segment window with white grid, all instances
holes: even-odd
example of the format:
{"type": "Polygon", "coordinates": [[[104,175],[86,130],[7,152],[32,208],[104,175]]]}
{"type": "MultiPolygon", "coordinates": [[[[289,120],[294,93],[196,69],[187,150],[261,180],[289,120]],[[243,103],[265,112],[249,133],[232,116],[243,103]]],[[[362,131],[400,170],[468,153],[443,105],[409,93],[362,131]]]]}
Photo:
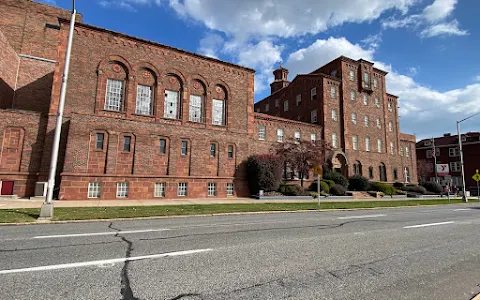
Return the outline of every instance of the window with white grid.
{"type": "Polygon", "coordinates": [[[154,197],[165,197],[166,184],[165,182],[161,182],[159,183],[155,183],[154,190],[154,197]]]}
{"type": "Polygon", "coordinates": [[[365,139],[365,149],[368,153],[370,150],[370,138],[367,136],[365,139]]]}
{"type": "Polygon", "coordinates": [[[183,182],[179,182],[181,183],[178,183],[177,194],[179,196],[187,196],[188,191],[188,187],[187,183],[183,182]]]}
{"type": "Polygon", "coordinates": [[[337,111],[336,109],[332,109],[332,119],[333,121],[337,121],[338,120],[337,111]]]}
{"type": "Polygon", "coordinates": [[[258,130],[258,139],[261,140],[265,140],[266,134],[266,127],[263,125],[259,125],[258,130]]]}
{"type": "Polygon", "coordinates": [[[316,87],[315,87],[311,89],[311,100],[315,99],[317,94],[316,87]]]}
{"type": "Polygon", "coordinates": [[[285,101],[284,102],[284,111],[288,111],[288,100],[287,100],[285,101]]]}
{"type": "Polygon", "coordinates": [[[381,121],[379,117],[377,117],[376,122],[377,128],[379,128],[380,130],[381,126],[381,121]]]}
{"type": "Polygon", "coordinates": [[[201,122],[202,120],[202,96],[198,95],[190,95],[189,112],[189,121],[192,122],[201,122]]]}
{"type": "Polygon", "coordinates": [[[352,146],[353,150],[358,150],[358,136],[352,136],[352,146]]]}
{"type": "Polygon", "coordinates": [[[404,156],[404,151],[403,146],[400,146],[399,152],[400,154],[400,156],[404,156]]]}
{"type": "Polygon", "coordinates": [[[313,110],[312,112],[311,110],[311,123],[317,123],[317,110],[313,110]]]}
{"type": "Polygon", "coordinates": [[[336,88],[335,86],[331,86],[331,88],[330,92],[331,98],[335,99],[336,97],[336,88]]]}
{"type": "Polygon", "coordinates": [[[216,196],[216,183],[208,183],[208,196],[216,196]]]}
{"type": "Polygon", "coordinates": [[[117,192],[116,194],[117,198],[127,198],[128,196],[129,186],[128,182],[118,182],[117,185],[117,192]]]}
{"type": "Polygon", "coordinates": [[[363,97],[363,103],[364,105],[368,105],[368,99],[367,95],[364,94],[363,97]]]}
{"type": "Polygon", "coordinates": [[[280,128],[278,129],[277,130],[277,142],[283,142],[284,140],[284,129],[280,128]]]}
{"type": "Polygon", "coordinates": [[[233,196],[234,194],[234,184],[232,183],[227,183],[227,185],[226,192],[227,196],[233,196]]]}
{"type": "Polygon", "coordinates": [[[186,141],[181,141],[181,154],[182,156],[186,156],[188,153],[188,142],[186,141]]]}
{"type": "Polygon", "coordinates": [[[100,186],[100,182],[89,182],[88,187],[88,198],[100,198],[100,191],[101,193],[100,186]]]}
{"type": "Polygon", "coordinates": [[[152,87],[150,86],[141,85],[137,85],[136,111],[136,114],[147,115],[151,115],[152,113],[152,87]]]}
{"type": "Polygon", "coordinates": [[[296,106],[300,106],[301,102],[301,94],[298,94],[296,97],[296,106]]]}
{"type": "Polygon", "coordinates": [[[389,131],[392,132],[393,132],[393,125],[392,121],[389,121],[389,131]]]}
{"type": "Polygon", "coordinates": [[[297,144],[300,140],[301,138],[301,133],[299,131],[295,131],[294,134],[295,141],[297,144]]]}
{"type": "Polygon", "coordinates": [[[124,82],[122,80],[108,79],[107,80],[106,93],[104,109],[106,110],[117,111],[121,111],[122,109],[123,91],[123,86],[124,82]]]}
{"type": "Polygon", "coordinates": [[[392,142],[390,142],[390,154],[394,155],[392,154],[396,153],[394,151],[394,143],[392,142]]]}
{"type": "Polygon", "coordinates": [[[376,78],[374,78],[374,87],[377,88],[378,86],[378,79],[376,78]]]}
{"type": "Polygon", "coordinates": [[[455,148],[449,148],[449,157],[455,157],[459,156],[459,148],[457,147],[455,148]]]}
{"type": "Polygon", "coordinates": [[[336,133],[332,133],[332,147],[334,148],[338,148],[338,144],[337,135],[336,133]]]}
{"type": "Polygon", "coordinates": [[[178,117],[178,110],[179,92],[177,91],[166,90],[165,93],[164,114],[164,118],[177,119],[178,117]]]}
{"type": "Polygon", "coordinates": [[[356,125],[357,123],[357,115],[354,111],[351,116],[352,123],[356,125]]]}
{"type": "Polygon", "coordinates": [[[405,156],[408,157],[409,157],[409,148],[407,145],[405,148],[405,156]]]}
{"type": "Polygon", "coordinates": [[[380,154],[382,151],[382,141],[383,140],[379,139],[377,141],[377,149],[380,154]]]}
{"type": "Polygon", "coordinates": [[[389,102],[388,105],[388,111],[391,112],[393,111],[391,102],[389,102]]]}
{"type": "Polygon", "coordinates": [[[380,108],[380,102],[378,97],[376,97],[375,100],[375,104],[377,108],[380,108]]]}
{"type": "Polygon", "coordinates": [[[365,127],[369,127],[369,118],[370,117],[366,116],[364,118],[364,125],[365,127]]]}
{"type": "Polygon", "coordinates": [[[311,133],[311,141],[314,142],[316,141],[316,134],[315,133],[311,133]]]}
{"type": "Polygon", "coordinates": [[[350,99],[353,101],[357,100],[356,99],[356,95],[355,91],[351,91],[350,95],[350,99]]]}
{"type": "Polygon", "coordinates": [[[212,124],[215,125],[221,126],[225,124],[224,102],[224,100],[213,99],[212,104],[212,124]]]}
{"type": "Polygon", "coordinates": [[[353,81],[355,77],[355,74],[353,70],[350,70],[349,75],[350,81],[353,81]]]}

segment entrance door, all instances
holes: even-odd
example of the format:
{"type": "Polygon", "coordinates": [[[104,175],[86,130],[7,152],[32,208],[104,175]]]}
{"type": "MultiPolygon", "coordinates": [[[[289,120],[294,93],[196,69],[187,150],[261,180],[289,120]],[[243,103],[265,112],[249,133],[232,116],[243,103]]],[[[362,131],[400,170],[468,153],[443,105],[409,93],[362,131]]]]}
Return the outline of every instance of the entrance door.
{"type": "Polygon", "coordinates": [[[3,195],[13,195],[14,185],[14,181],[2,181],[0,194],[3,195]]]}

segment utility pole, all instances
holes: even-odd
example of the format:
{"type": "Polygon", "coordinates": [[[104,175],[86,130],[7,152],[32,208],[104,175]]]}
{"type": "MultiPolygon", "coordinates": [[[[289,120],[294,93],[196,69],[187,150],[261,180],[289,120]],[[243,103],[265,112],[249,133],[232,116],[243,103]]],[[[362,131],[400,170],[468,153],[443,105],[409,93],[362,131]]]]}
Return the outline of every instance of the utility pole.
{"type": "Polygon", "coordinates": [[[49,172],[48,186],[46,199],[41,208],[39,219],[48,220],[53,219],[53,202],[52,204],[54,190],[59,148],[61,135],[61,130],[63,119],[63,113],[67,88],[68,74],[69,76],[70,59],[72,47],[76,15],[75,0],[72,0],[72,12],[65,58],[65,64],[62,77],[62,82],[60,94],[59,107],[58,105],[56,124],[52,149],[51,160],[49,172]]]}
{"type": "Polygon", "coordinates": [[[435,178],[435,182],[438,183],[437,170],[437,161],[436,154],[435,141],[433,135],[432,138],[433,150],[432,154],[434,158],[434,164],[435,178]]]}

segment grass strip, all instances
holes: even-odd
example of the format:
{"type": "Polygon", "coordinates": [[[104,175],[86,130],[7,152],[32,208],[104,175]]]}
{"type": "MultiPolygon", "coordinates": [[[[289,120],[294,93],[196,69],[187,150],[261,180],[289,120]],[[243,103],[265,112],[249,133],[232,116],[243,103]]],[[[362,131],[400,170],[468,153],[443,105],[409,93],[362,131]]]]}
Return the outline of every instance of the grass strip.
{"type": "MultiPolygon", "coordinates": [[[[73,208],[57,207],[54,211],[54,220],[58,221],[65,220],[79,220],[102,219],[127,218],[164,216],[193,215],[243,212],[284,211],[311,210],[318,210],[319,208],[316,202],[309,203],[265,203],[243,204],[217,204],[195,205],[141,206],[117,207],[77,207],[73,208]]],[[[411,206],[449,204],[462,203],[461,199],[433,199],[429,200],[382,201],[342,202],[327,202],[321,203],[320,209],[345,209],[367,208],[411,206]]],[[[40,210],[31,208],[29,209],[0,209],[0,223],[10,223],[33,222],[37,220],[40,210]]]]}

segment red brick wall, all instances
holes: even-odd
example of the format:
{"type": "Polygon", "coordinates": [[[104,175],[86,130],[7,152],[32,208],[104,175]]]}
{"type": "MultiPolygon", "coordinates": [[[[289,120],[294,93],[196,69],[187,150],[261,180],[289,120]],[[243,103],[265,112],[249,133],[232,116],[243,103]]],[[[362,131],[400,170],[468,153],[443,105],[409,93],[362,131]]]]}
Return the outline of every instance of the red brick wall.
{"type": "Polygon", "coordinates": [[[12,104],[15,86],[16,84],[16,78],[19,62],[19,58],[13,49],[8,42],[1,29],[0,30],[0,96],[0,108],[10,108],[12,104]]]}

